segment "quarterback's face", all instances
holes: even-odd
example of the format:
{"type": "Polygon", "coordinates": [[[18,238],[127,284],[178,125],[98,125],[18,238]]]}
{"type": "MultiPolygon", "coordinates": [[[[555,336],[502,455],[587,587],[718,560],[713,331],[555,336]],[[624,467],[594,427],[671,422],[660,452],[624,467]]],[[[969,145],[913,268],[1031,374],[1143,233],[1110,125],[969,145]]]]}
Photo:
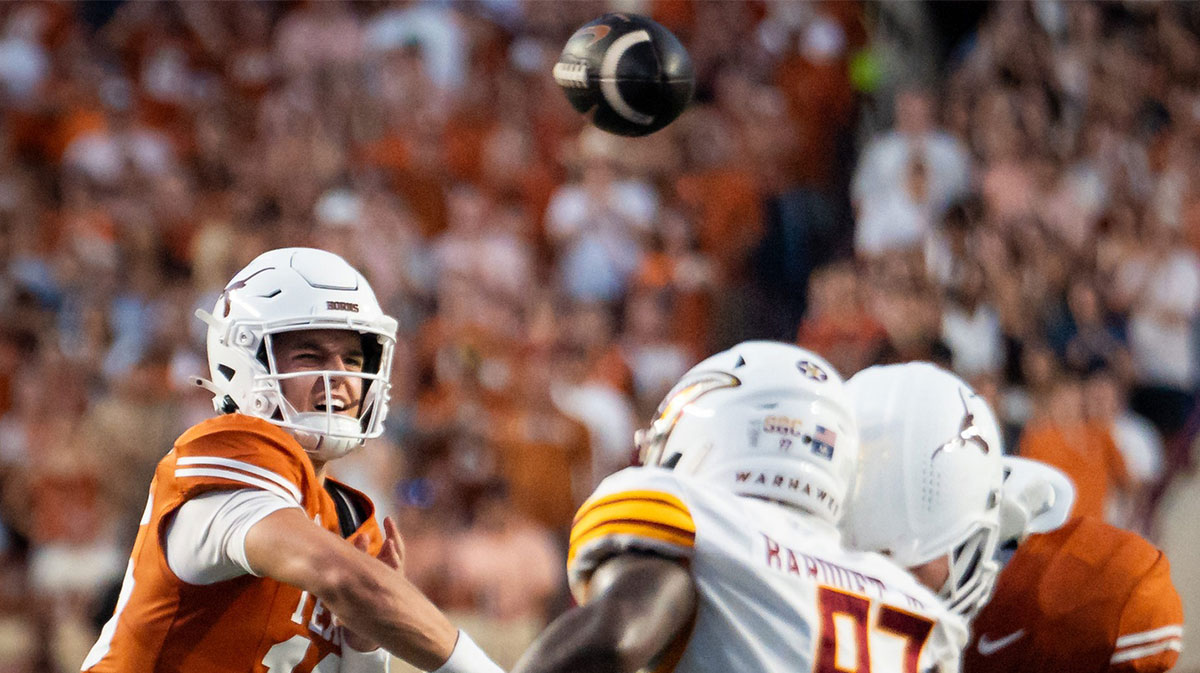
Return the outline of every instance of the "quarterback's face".
{"type": "MultiPolygon", "coordinates": [[[[360,335],[356,332],[344,330],[305,330],[277,334],[272,338],[278,373],[291,373],[307,371],[358,372],[363,371],[364,359],[360,335]]],[[[284,396],[297,412],[325,412],[327,401],[323,376],[315,375],[283,379],[280,383],[284,396]]],[[[360,377],[330,375],[330,397],[335,413],[357,417],[364,381],[360,377]]]]}

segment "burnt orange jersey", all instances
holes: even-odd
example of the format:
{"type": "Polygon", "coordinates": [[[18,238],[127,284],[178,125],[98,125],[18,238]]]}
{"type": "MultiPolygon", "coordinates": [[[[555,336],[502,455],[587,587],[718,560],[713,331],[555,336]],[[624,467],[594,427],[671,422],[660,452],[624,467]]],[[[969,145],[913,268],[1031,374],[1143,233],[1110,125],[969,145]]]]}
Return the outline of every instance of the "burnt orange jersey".
{"type": "Polygon", "coordinates": [[[1053,532],[1031,536],[1021,544],[999,577],[994,596],[977,617],[972,627],[972,641],[963,657],[965,673],[1012,673],[1050,671],[1057,673],[1099,673],[1103,671],[1149,673],[1168,670],[1175,662],[1181,647],[1183,615],[1181,601],[1171,581],[1168,561],[1162,552],[1137,535],[1089,518],[1077,518],[1053,532]]]}
{"type": "MultiPolygon", "coordinates": [[[[162,542],[173,513],[188,499],[210,491],[259,488],[296,502],[316,524],[336,534],[342,533],[334,500],[319,481],[301,446],[288,433],[264,420],[234,413],[205,421],[186,431],[158,465],[151,485],[149,501],[139,529],[115,613],[85,661],[82,670],[98,673],[250,673],[335,673],[340,668],[341,632],[321,600],[295,587],[268,578],[246,575],[208,585],[192,585],[178,579],[169,567],[162,542]]],[[[363,522],[349,537],[367,536],[372,553],[378,552],[382,539],[369,498],[338,483],[337,487],[363,522]]]]}

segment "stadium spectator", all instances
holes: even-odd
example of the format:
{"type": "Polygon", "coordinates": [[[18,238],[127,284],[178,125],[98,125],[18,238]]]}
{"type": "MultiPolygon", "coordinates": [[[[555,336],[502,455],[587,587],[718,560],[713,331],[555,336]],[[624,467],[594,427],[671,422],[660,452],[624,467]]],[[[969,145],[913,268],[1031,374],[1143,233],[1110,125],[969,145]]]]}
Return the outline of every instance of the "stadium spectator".
{"type": "Polygon", "coordinates": [[[1123,329],[1109,317],[1095,284],[1090,278],[1082,277],[1072,280],[1068,286],[1066,300],[1067,314],[1056,338],[1057,353],[1070,368],[1079,372],[1090,371],[1100,367],[1122,372],[1127,380],[1132,374],[1132,367],[1123,329]]]}
{"type": "Polygon", "coordinates": [[[551,353],[532,348],[521,358],[510,363],[512,374],[506,396],[498,403],[485,431],[497,465],[496,473],[507,483],[512,505],[525,517],[553,531],[563,531],[568,528],[591,483],[591,447],[586,427],[566,415],[554,405],[551,390],[554,379],[551,353]]]}
{"type": "Polygon", "coordinates": [[[1125,462],[1110,433],[1110,426],[1092,423],[1085,417],[1083,384],[1075,377],[1060,372],[1052,385],[1045,414],[1028,425],[1020,440],[1020,455],[1044,462],[1060,469],[1072,479],[1076,488],[1076,499],[1071,516],[1104,518],[1114,493],[1128,491],[1131,485],[1125,462]]]}
{"type": "MultiPolygon", "coordinates": [[[[965,194],[970,182],[970,165],[967,152],[960,141],[937,127],[933,99],[930,92],[918,89],[910,89],[899,92],[895,99],[893,130],[870,140],[864,148],[856,170],[852,193],[860,218],[883,217],[875,214],[877,208],[894,214],[920,207],[928,209],[926,216],[937,216],[954,200],[965,194]]],[[[876,250],[880,247],[868,246],[867,250],[876,250]]],[[[931,222],[923,222],[926,229],[931,222]]]]}
{"type": "Polygon", "coordinates": [[[1131,259],[1118,270],[1117,289],[1126,299],[1130,314],[1130,349],[1140,386],[1136,393],[1135,406],[1157,423],[1165,435],[1180,429],[1192,404],[1200,363],[1196,349],[1194,321],[1200,313],[1200,258],[1182,245],[1178,230],[1147,215],[1143,222],[1144,250],[1141,257],[1131,259]]]}
{"type": "Polygon", "coordinates": [[[817,270],[811,277],[809,310],[799,328],[797,343],[822,355],[839,371],[856,372],[877,361],[887,339],[885,330],[864,306],[861,282],[852,262],[838,262],[817,270]]]}
{"type": "Polygon", "coordinates": [[[1161,435],[1151,423],[1128,408],[1127,395],[1118,378],[1106,370],[1098,370],[1088,376],[1084,384],[1087,418],[1092,422],[1107,429],[1120,452],[1129,476],[1130,487],[1126,492],[1114,494],[1107,509],[1107,519],[1115,525],[1145,534],[1147,500],[1152,488],[1162,477],[1164,468],[1163,443],[1161,435]]]}
{"type": "Polygon", "coordinates": [[[456,545],[461,562],[450,569],[453,590],[462,594],[464,604],[499,622],[515,623],[534,630],[547,619],[546,611],[555,592],[560,589],[560,567],[565,561],[554,538],[547,529],[526,518],[509,498],[503,481],[489,485],[474,503],[474,519],[469,527],[463,532],[456,545]]]}
{"type": "Polygon", "coordinates": [[[620,299],[640,262],[650,225],[657,213],[659,199],[653,188],[642,180],[621,178],[617,175],[614,157],[599,154],[584,157],[579,181],[561,186],[552,197],[546,215],[547,230],[560,261],[557,271],[558,281],[570,298],[574,300],[612,302],[620,299]]]}
{"type": "Polygon", "coordinates": [[[1005,355],[1004,351],[1002,327],[997,311],[985,301],[986,286],[984,273],[978,265],[968,264],[962,269],[957,285],[948,289],[943,308],[941,335],[952,354],[953,369],[963,376],[970,377],[996,372],[1003,368],[1005,355]]]}
{"type": "Polygon", "coordinates": [[[671,298],[667,295],[650,292],[632,293],[626,303],[625,332],[620,345],[623,356],[632,375],[634,397],[639,418],[647,418],[679,378],[693,363],[696,356],[681,344],[673,340],[669,322],[671,311],[671,298]]]}

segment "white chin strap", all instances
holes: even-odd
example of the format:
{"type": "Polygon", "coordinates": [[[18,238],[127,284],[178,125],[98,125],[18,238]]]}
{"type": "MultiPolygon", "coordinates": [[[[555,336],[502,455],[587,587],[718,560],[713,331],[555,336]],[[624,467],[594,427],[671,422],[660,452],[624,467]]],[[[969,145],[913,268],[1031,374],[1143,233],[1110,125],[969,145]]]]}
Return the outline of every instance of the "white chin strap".
{"type": "Polygon", "coordinates": [[[312,459],[320,461],[328,461],[342,457],[362,446],[364,441],[361,437],[361,428],[358,420],[352,417],[338,414],[332,415],[321,412],[305,412],[295,414],[289,419],[290,423],[303,428],[288,428],[312,459]]]}

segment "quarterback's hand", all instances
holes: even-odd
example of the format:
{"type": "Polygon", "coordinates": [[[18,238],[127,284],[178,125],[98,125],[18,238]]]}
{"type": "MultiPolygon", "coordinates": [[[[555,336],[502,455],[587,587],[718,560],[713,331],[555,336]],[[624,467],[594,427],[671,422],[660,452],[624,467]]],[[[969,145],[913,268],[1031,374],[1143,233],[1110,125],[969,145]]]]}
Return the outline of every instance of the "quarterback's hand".
{"type": "Polygon", "coordinates": [[[391,567],[403,573],[405,552],[403,540],[394,521],[391,517],[386,517],[384,521],[384,528],[385,538],[378,558],[391,567]]]}
{"type": "MultiPolygon", "coordinates": [[[[403,541],[393,520],[388,516],[384,521],[384,529],[385,537],[380,551],[377,557],[386,564],[399,572],[403,572],[404,558],[404,550],[403,541]]],[[[346,645],[360,652],[371,652],[380,646],[371,640],[343,626],[343,637],[346,645]]],[[[360,536],[354,540],[354,546],[365,553],[369,553],[369,544],[365,536],[360,536]]]]}

